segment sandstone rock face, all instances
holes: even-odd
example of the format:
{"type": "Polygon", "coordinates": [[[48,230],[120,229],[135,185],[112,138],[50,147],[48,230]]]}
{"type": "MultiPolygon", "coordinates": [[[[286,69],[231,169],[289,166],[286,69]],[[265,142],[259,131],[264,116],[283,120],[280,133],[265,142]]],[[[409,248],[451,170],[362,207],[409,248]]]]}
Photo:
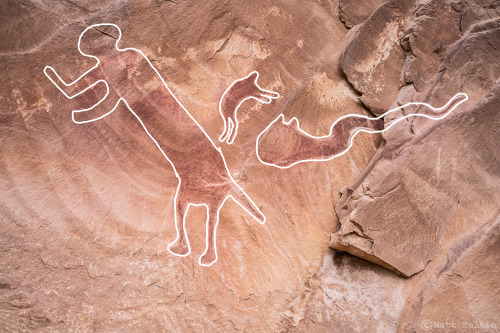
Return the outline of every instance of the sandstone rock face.
{"type": "Polygon", "coordinates": [[[448,254],[449,262],[441,267],[441,279],[437,281],[427,281],[419,294],[420,300],[408,303],[409,308],[401,319],[401,328],[407,331],[417,331],[423,328],[441,329],[436,323],[443,323],[442,319],[446,317],[451,329],[498,331],[498,323],[495,317],[500,303],[497,296],[498,277],[496,272],[490,269],[499,259],[500,250],[498,217],[496,217],[450,248],[448,254]],[[450,304],[468,305],[456,307],[456,311],[449,312],[450,304]]]}
{"type": "Polygon", "coordinates": [[[492,95],[489,99],[480,100],[471,110],[445,121],[442,126],[417,139],[419,143],[397,152],[398,156],[386,146],[383,157],[377,161],[371,172],[354,191],[345,188],[341,199],[336,206],[342,226],[332,239],[332,246],[337,249],[360,251],[370,259],[394,270],[405,276],[410,276],[424,269],[426,264],[435,256],[444,230],[461,205],[467,205],[468,197],[474,197],[484,203],[488,209],[494,209],[499,200],[500,186],[496,180],[500,175],[500,151],[486,144],[498,134],[499,118],[496,113],[500,100],[492,95]],[[474,171],[476,165],[483,165],[487,171],[474,171]]]}
{"type": "Polygon", "coordinates": [[[396,96],[401,85],[401,70],[404,64],[405,55],[399,41],[403,36],[403,32],[414,6],[414,1],[388,1],[379,7],[361,27],[358,34],[351,43],[347,46],[340,63],[342,69],[355,89],[362,95],[360,99],[374,114],[381,114],[387,110],[396,96]]]}
{"type": "MultiPolygon", "coordinates": [[[[495,269],[499,259],[500,155],[498,150],[500,90],[500,8],[497,1],[346,1],[122,1],[25,1],[3,1],[0,5],[0,185],[0,331],[52,331],[287,332],[421,332],[452,323],[470,331],[500,328],[499,277],[495,269]],[[123,33],[121,46],[142,49],[174,93],[221,150],[233,179],[254,201],[268,220],[261,226],[230,199],[221,210],[217,234],[218,262],[207,268],[197,262],[205,249],[206,211],[201,207],[190,207],[185,224],[193,252],[187,257],[173,256],[166,248],[176,237],[174,197],[178,182],[172,168],[124,104],[99,122],[74,124],[70,111],[95,104],[106,92],[100,87],[83,99],[66,99],[45,76],[42,69],[49,64],[67,81],[75,80],[95,63],[77,52],[78,37],[88,25],[105,22],[119,25],[123,33]],[[255,153],[256,137],[279,115],[299,118],[301,129],[315,136],[326,135],[335,120],[346,114],[376,115],[414,100],[440,107],[458,92],[466,92],[470,99],[442,121],[411,117],[381,135],[359,134],[348,153],[331,161],[303,163],[284,170],[261,164],[255,153]],[[220,98],[231,83],[257,69],[260,86],[281,95],[269,105],[247,100],[238,110],[239,131],[232,145],[217,142],[225,127],[218,110],[220,98]]],[[[192,142],[180,142],[179,152],[188,156],[192,142]]],[[[95,30],[95,34],[117,39],[113,33],[95,30]]],[[[402,113],[384,119],[387,125],[402,113]]],[[[149,84],[137,80],[135,87],[149,84]]]]}
{"type": "Polygon", "coordinates": [[[360,1],[346,0],[340,0],[339,3],[340,8],[339,13],[339,17],[344,23],[346,27],[351,28],[356,25],[363,23],[385,0],[377,0],[358,2],[360,1]]]}
{"type": "MultiPolygon", "coordinates": [[[[410,276],[424,269],[425,265],[433,258],[439,246],[443,230],[456,213],[456,209],[467,201],[466,197],[474,197],[482,202],[490,202],[491,208],[498,206],[499,185],[497,181],[500,171],[498,167],[499,151],[487,144],[497,135],[498,118],[497,80],[500,75],[500,65],[494,60],[500,56],[500,47],[496,41],[500,40],[499,19],[476,24],[449,48],[448,52],[432,82],[413,83],[414,96],[426,96],[421,98],[431,103],[444,103],[443,97],[448,96],[459,90],[467,93],[470,97],[468,108],[462,107],[437,127],[435,123],[417,118],[409,124],[411,131],[404,132],[403,128],[396,128],[385,133],[386,145],[380,149],[364,176],[357,180],[355,188],[344,188],[342,197],[336,206],[342,226],[332,239],[332,246],[337,249],[344,249],[390,268],[405,276],[410,276]],[[478,57],[487,60],[483,66],[477,67],[478,57]],[[395,229],[390,233],[381,231],[395,229]],[[384,244],[382,249],[378,249],[379,244],[384,244]]],[[[412,37],[409,37],[410,45],[413,50],[412,37]]],[[[429,64],[437,62],[429,58],[429,64]]]]}

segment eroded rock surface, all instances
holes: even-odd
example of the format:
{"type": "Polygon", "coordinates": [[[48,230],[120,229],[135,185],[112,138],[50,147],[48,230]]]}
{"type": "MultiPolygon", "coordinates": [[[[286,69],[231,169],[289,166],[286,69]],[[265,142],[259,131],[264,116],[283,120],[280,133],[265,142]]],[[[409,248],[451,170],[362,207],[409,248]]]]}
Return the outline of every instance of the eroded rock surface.
{"type": "MultiPolygon", "coordinates": [[[[346,178],[350,180],[366,166],[376,147],[371,137],[362,138],[354,150],[352,161],[347,158],[322,165],[307,165],[285,173],[260,164],[255,155],[255,138],[281,112],[300,114],[307,129],[326,130],[337,117],[349,112],[366,113],[352,88],[342,79],[337,64],[347,30],[338,17],[338,3],[309,3],[305,12],[303,2],[246,2],[153,1],[73,2],[82,9],[67,12],[66,5],[45,6],[45,1],[8,2],[9,11],[0,11],[0,15],[19,15],[0,20],[12,22],[55,16],[60,20],[44,20],[47,30],[34,25],[1,24],[3,36],[28,36],[37,43],[21,47],[10,40],[2,44],[0,90],[0,178],[2,191],[0,213],[0,331],[34,330],[61,331],[78,330],[143,330],[184,332],[215,331],[281,331],[285,325],[288,305],[305,289],[304,281],[320,268],[331,232],[337,223],[333,205],[346,178]],[[46,65],[54,66],[65,81],[72,81],[93,65],[92,59],[84,58],[77,50],[78,37],[88,25],[105,22],[118,24],[123,33],[121,47],[133,47],[143,51],[177,96],[215,143],[224,129],[218,107],[221,96],[232,82],[257,69],[261,86],[284,96],[263,108],[259,102],[247,102],[238,109],[239,131],[233,145],[220,144],[231,175],[257,204],[267,220],[263,226],[241,212],[241,208],[230,200],[221,211],[217,235],[218,262],[210,267],[199,266],[198,259],[205,249],[206,217],[204,208],[191,207],[185,220],[193,255],[183,258],[167,252],[167,245],[176,239],[173,198],[178,182],[172,169],[136,119],[123,105],[99,122],[76,124],[71,121],[71,110],[82,109],[82,100],[67,100],[42,73],[46,65]],[[290,101],[311,100],[324,95],[315,107],[291,106],[290,101]],[[289,181],[308,177],[308,190],[304,192],[304,182],[289,181]]],[[[185,155],[200,142],[186,142],[176,149],[185,155]]],[[[87,106],[106,92],[98,89],[86,102],[87,106]]],[[[137,76],[136,86],[150,87],[137,76]]]]}
{"type": "Polygon", "coordinates": [[[413,0],[406,1],[388,1],[379,7],[362,26],[353,41],[347,46],[340,63],[342,69],[355,89],[362,95],[360,99],[374,114],[381,114],[388,110],[402,84],[401,79],[401,70],[404,64],[405,56],[399,41],[403,36],[404,28],[408,23],[415,5],[413,0]]]}
{"type": "MultiPolygon", "coordinates": [[[[0,5],[0,185],[0,331],[46,331],[295,332],[421,332],[426,322],[486,325],[493,331],[500,327],[497,291],[500,282],[495,270],[498,254],[499,161],[498,150],[499,7],[497,1],[235,1],[52,1],[3,1],[0,5]],[[261,226],[231,201],[221,210],[217,236],[218,262],[209,268],[198,265],[198,258],[205,249],[205,209],[190,207],[186,224],[193,253],[187,258],[172,256],[166,248],[175,238],[173,199],[178,182],[172,169],[132,114],[123,106],[100,122],[79,125],[71,122],[71,110],[81,108],[82,101],[65,99],[43,74],[44,65],[56,66],[62,78],[72,81],[94,64],[75,49],[79,35],[88,25],[105,22],[116,23],[123,31],[123,46],[142,49],[175,94],[215,143],[224,129],[218,109],[220,98],[231,82],[257,69],[261,87],[280,93],[281,97],[268,106],[249,101],[238,110],[239,131],[233,145],[219,144],[232,176],[258,205],[268,221],[261,226]],[[301,129],[315,136],[325,136],[336,119],[350,113],[373,116],[413,100],[441,106],[457,92],[467,92],[470,100],[441,122],[419,119],[405,121],[382,135],[359,134],[347,155],[326,162],[305,163],[283,170],[260,164],[255,154],[255,139],[277,115],[299,118],[301,129]],[[368,259],[376,265],[328,246],[368,259]]],[[[88,103],[106,92],[98,89],[88,103]]]]}
{"type": "MultiPolygon", "coordinates": [[[[450,118],[424,137],[414,138],[415,144],[396,150],[382,150],[382,157],[376,163],[370,173],[355,190],[344,189],[342,198],[336,206],[342,226],[340,230],[333,235],[331,246],[340,250],[351,250],[356,254],[381,264],[394,270],[405,276],[410,276],[424,269],[426,264],[434,257],[440,245],[442,235],[446,227],[455,214],[459,205],[464,205],[468,198],[473,197],[483,203],[490,203],[492,209],[499,199],[500,187],[497,180],[500,175],[500,150],[483,143],[492,141],[498,134],[500,119],[496,112],[500,101],[498,97],[492,96],[486,99],[481,100],[469,110],[450,118]],[[477,168],[481,164],[486,170],[477,168]]],[[[499,92],[494,90],[493,96],[499,92]]]]}
{"type": "Polygon", "coordinates": [[[340,18],[348,28],[352,28],[354,26],[362,23],[382,4],[387,0],[381,0],[361,1],[363,2],[352,0],[340,0],[339,3],[340,8],[339,15],[340,18]]]}
{"type": "MultiPolygon", "coordinates": [[[[434,257],[441,242],[441,234],[454,215],[458,205],[466,201],[463,197],[473,197],[482,202],[491,202],[491,208],[498,204],[499,183],[498,150],[486,144],[498,135],[498,92],[497,81],[500,76],[500,65],[492,59],[500,57],[500,41],[499,19],[495,19],[475,24],[458,40],[447,48],[448,52],[441,63],[435,58],[430,57],[423,73],[419,77],[424,81],[412,83],[413,97],[433,103],[444,103],[444,98],[458,91],[467,93],[471,99],[437,126],[427,119],[416,119],[408,123],[407,130],[402,126],[383,134],[387,144],[380,149],[363,176],[355,184],[353,188],[344,188],[342,197],[336,207],[342,226],[332,237],[331,247],[345,250],[390,268],[405,276],[410,276],[424,269],[426,264],[434,257]],[[436,69],[433,80],[426,82],[431,65],[436,69]],[[479,58],[486,60],[485,64],[478,67],[479,58]]],[[[415,13],[417,23],[421,22],[422,10],[439,13],[443,10],[431,10],[427,4],[419,6],[415,13]]],[[[450,26],[451,34],[455,34],[458,29],[454,21],[450,26]]],[[[404,76],[415,70],[412,65],[405,68],[404,76]]],[[[406,89],[401,89],[402,100],[408,101],[406,89]]],[[[413,38],[410,34],[409,47],[414,50],[413,38]]],[[[416,50],[407,56],[413,59],[416,50]]],[[[426,59],[418,55],[417,59],[426,59]]],[[[427,21],[433,18],[427,16],[427,21]]]]}

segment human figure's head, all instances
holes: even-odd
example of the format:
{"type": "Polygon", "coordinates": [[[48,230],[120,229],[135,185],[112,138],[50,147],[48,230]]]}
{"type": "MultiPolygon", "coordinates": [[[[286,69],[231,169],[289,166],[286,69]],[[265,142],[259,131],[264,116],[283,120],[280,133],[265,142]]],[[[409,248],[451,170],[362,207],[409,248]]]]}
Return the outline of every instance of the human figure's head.
{"type": "Polygon", "coordinates": [[[121,36],[121,32],[117,25],[111,24],[97,24],[89,27],[82,32],[79,39],[79,50],[85,55],[94,56],[98,58],[116,50],[116,46],[121,36]]]}

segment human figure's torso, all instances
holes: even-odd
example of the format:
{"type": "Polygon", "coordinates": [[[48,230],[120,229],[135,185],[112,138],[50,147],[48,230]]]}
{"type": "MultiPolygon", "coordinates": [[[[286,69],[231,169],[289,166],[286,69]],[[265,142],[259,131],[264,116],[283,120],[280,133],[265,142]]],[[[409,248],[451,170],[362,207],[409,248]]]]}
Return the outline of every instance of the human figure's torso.
{"type": "Polygon", "coordinates": [[[140,119],[171,161],[183,181],[187,184],[197,184],[201,182],[217,187],[229,181],[222,156],[208,137],[175,98],[149,63],[139,52],[132,50],[117,51],[100,61],[101,72],[111,89],[115,90],[119,96],[125,100],[133,111],[140,119]]]}

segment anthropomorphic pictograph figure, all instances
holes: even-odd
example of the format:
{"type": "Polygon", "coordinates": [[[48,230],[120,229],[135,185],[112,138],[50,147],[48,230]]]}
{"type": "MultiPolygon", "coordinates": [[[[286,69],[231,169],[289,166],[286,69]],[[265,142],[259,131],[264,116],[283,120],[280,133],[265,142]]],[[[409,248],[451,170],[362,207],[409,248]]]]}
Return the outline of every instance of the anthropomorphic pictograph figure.
{"type": "Polygon", "coordinates": [[[320,137],[313,136],[300,129],[298,120],[294,118],[285,123],[283,114],[281,114],[258,135],[256,146],[256,152],[259,159],[262,163],[279,168],[285,169],[302,162],[315,161],[326,161],[344,154],[351,147],[353,138],[360,132],[375,133],[384,132],[400,121],[408,117],[421,116],[432,119],[441,119],[445,117],[457,107],[468,99],[467,95],[463,93],[458,93],[444,106],[440,108],[435,108],[425,103],[410,103],[389,111],[376,118],[370,118],[362,115],[350,114],[339,118],[332,126],[328,135],[320,137]],[[395,120],[386,127],[384,123],[384,117],[388,114],[398,111],[405,109],[406,115],[395,120]]]}
{"type": "Polygon", "coordinates": [[[232,144],[237,134],[238,128],[237,111],[241,104],[247,100],[254,99],[262,103],[268,104],[272,102],[272,100],[280,97],[279,93],[262,89],[257,82],[259,75],[258,71],[254,71],[245,77],[234,81],[224,93],[220,101],[219,108],[220,113],[224,121],[224,133],[218,138],[222,142],[226,141],[228,144],[232,144]]]}
{"type": "MultiPolygon", "coordinates": [[[[47,66],[44,71],[47,76],[61,91],[68,99],[94,91],[98,88],[106,90],[106,96],[95,105],[89,108],[73,111],[73,122],[84,123],[98,120],[112,113],[120,103],[124,103],[139,121],[146,132],[172,166],[179,182],[175,196],[175,223],[178,237],[167,247],[170,252],[179,256],[188,256],[191,250],[185,228],[185,219],[190,205],[204,205],[207,209],[206,240],[206,248],[199,260],[200,265],[209,266],[217,260],[216,243],[216,230],[219,218],[219,211],[229,196],[260,223],[265,223],[265,217],[248,195],[237,185],[228,170],[222,153],[214,144],[203,129],[173,94],[157,70],[140,50],[129,48],[122,49],[118,47],[122,32],[115,24],[97,24],[85,29],[80,36],[78,43],[78,49],[82,55],[96,59],[97,64],[73,82],[68,84],[64,82],[52,67],[47,66]],[[99,31],[104,31],[107,36],[118,36],[116,40],[103,35],[99,31]]],[[[238,100],[230,96],[225,96],[229,100],[238,100]]]]}

